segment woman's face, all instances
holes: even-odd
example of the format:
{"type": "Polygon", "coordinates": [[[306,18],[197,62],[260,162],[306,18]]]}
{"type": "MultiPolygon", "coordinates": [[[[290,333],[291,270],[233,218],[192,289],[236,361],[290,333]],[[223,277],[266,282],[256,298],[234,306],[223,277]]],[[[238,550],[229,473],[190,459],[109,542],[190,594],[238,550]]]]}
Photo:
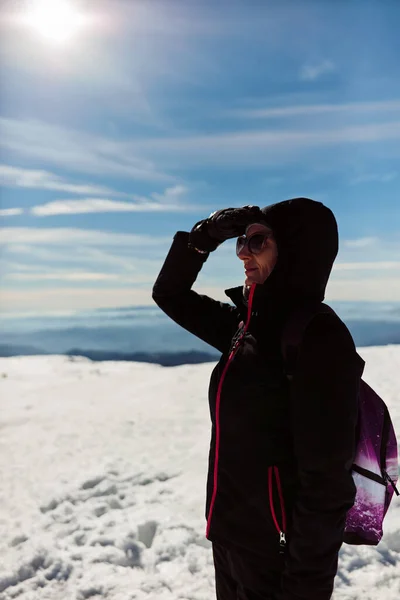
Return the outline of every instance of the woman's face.
{"type": "Polygon", "coordinates": [[[249,252],[247,243],[237,256],[244,262],[245,275],[245,285],[249,286],[253,283],[261,284],[265,282],[273,270],[276,264],[278,256],[278,251],[276,242],[272,235],[272,230],[265,225],[260,223],[253,223],[247,227],[245,233],[247,237],[257,233],[264,233],[268,235],[263,250],[258,254],[253,254],[249,252]]]}

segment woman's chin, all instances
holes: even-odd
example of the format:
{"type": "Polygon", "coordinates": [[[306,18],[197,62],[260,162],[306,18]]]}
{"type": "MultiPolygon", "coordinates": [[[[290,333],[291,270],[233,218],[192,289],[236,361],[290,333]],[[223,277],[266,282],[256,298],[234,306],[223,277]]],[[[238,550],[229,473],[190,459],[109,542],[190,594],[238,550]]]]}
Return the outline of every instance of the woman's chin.
{"type": "Polygon", "coordinates": [[[249,275],[247,275],[244,282],[245,285],[250,286],[254,283],[258,283],[256,277],[249,275]]]}
{"type": "Polygon", "coordinates": [[[258,284],[263,284],[266,280],[270,274],[264,275],[257,270],[245,276],[245,280],[244,283],[246,286],[250,286],[255,283],[258,284]]]}

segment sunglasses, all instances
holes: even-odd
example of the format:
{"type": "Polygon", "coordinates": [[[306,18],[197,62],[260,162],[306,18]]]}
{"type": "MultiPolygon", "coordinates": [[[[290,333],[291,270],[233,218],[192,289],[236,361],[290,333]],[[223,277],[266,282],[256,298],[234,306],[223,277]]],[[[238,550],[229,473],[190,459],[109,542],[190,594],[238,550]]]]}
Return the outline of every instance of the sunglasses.
{"type": "Polygon", "coordinates": [[[260,253],[264,248],[266,242],[270,236],[270,234],[261,233],[257,233],[248,237],[244,235],[238,237],[236,244],[236,253],[237,255],[247,246],[249,252],[256,255],[260,253]]]}

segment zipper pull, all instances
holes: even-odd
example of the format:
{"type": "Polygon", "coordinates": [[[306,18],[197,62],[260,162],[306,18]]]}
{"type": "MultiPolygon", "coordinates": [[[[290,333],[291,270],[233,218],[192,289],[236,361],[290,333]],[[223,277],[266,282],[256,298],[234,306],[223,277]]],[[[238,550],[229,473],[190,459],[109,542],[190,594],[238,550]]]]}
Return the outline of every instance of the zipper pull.
{"type": "Polygon", "coordinates": [[[280,554],[284,554],[286,546],[286,540],[285,533],[281,531],[280,531],[279,535],[280,537],[279,542],[280,548],[279,552],[280,554]]]}
{"type": "Polygon", "coordinates": [[[385,469],[384,471],[383,469],[383,474],[385,482],[387,483],[389,481],[394,491],[397,496],[400,496],[400,493],[397,488],[394,482],[385,469]]]}

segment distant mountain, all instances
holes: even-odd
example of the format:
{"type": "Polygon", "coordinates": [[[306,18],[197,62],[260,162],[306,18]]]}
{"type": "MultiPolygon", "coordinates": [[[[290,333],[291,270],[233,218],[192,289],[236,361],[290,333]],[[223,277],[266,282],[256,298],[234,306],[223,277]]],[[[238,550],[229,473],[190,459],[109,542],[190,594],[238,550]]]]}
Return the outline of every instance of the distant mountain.
{"type": "MultiPolygon", "coordinates": [[[[158,307],[120,307],[87,311],[45,315],[0,315],[1,340],[0,356],[47,354],[66,354],[77,353],[95,360],[130,360],[152,362],[164,365],[202,362],[215,359],[218,355],[215,349],[179,326],[166,316],[158,307]]],[[[342,303],[331,303],[349,328],[358,347],[400,344],[400,303],[342,303]]]]}
{"type": "Polygon", "coordinates": [[[0,357],[25,356],[40,355],[47,354],[46,352],[40,349],[30,346],[18,345],[0,344],[0,357]]]}
{"type": "MultiPolygon", "coordinates": [[[[177,352],[165,353],[148,353],[144,352],[122,353],[113,351],[93,350],[88,350],[78,348],[62,353],[68,356],[82,356],[94,361],[118,361],[143,362],[157,364],[164,366],[176,366],[184,364],[197,364],[217,361],[221,355],[214,353],[210,353],[198,351],[177,352]]],[[[40,349],[29,346],[15,346],[2,344],[0,347],[0,357],[24,356],[41,355],[48,355],[48,353],[40,349]]]]}
{"type": "Polygon", "coordinates": [[[362,320],[347,320],[346,324],[352,334],[357,346],[361,347],[366,346],[381,346],[391,344],[400,344],[400,321],[395,321],[391,322],[385,321],[374,321],[370,320],[366,321],[362,320]]]}
{"type": "Polygon", "coordinates": [[[208,362],[213,362],[219,360],[220,355],[203,352],[192,351],[188,352],[160,353],[146,353],[142,352],[126,354],[122,353],[90,350],[73,349],[65,353],[70,356],[82,356],[90,359],[94,361],[119,361],[142,362],[157,364],[164,366],[176,366],[184,364],[198,364],[208,362]]]}

